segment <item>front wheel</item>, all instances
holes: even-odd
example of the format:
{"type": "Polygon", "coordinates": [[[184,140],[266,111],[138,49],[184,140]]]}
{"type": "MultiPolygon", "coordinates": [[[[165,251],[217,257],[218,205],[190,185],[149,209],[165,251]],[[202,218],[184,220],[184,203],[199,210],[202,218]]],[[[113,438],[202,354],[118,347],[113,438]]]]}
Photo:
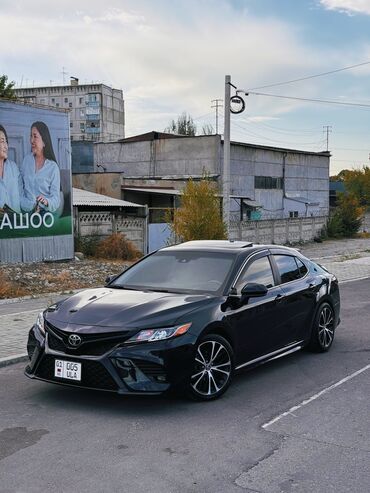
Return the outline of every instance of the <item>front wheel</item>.
{"type": "Polygon", "coordinates": [[[333,342],[335,329],[335,315],[333,309],[329,303],[325,302],[319,308],[315,316],[313,323],[311,334],[311,338],[308,347],[311,350],[315,352],[323,352],[328,351],[331,346],[333,342]]]}
{"type": "Polygon", "coordinates": [[[227,389],[231,383],[234,367],[234,357],[232,348],[228,341],[221,336],[215,334],[211,334],[202,339],[197,346],[194,358],[193,369],[188,387],[189,393],[191,397],[197,400],[212,400],[221,396],[227,389]]]}

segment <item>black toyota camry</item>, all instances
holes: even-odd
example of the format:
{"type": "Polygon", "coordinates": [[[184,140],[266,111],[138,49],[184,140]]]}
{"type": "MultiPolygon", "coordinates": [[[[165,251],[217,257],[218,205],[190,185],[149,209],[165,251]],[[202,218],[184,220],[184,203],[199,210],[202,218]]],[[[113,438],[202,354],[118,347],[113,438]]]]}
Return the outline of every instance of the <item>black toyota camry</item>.
{"type": "Polygon", "coordinates": [[[340,301],[337,277],[291,248],[272,245],[258,245],[236,241],[192,241],[163,249],[148,255],[119,275],[107,279],[106,287],[85,290],[53,305],[40,314],[30,332],[27,347],[30,360],[25,372],[28,377],[60,384],[116,392],[122,394],[155,394],[178,389],[197,399],[210,400],[221,396],[230,385],[234,372],[293,352],[305,347],[323,353],[331,347],[339,319],[340,301]]]}

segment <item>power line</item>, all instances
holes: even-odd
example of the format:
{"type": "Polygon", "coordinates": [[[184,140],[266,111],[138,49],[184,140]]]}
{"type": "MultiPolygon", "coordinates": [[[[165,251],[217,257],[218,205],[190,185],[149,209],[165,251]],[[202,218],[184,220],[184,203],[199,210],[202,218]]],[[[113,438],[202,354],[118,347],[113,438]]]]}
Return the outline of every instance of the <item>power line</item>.
{"type": "Polygon", "coordinates": [[[366,61],[368,62],[365,62],[337,69],[326,72],[308,76],[300,78],[272,84],[251,88],[251,90],[255,90],[262,89],[279,86],[289,84],[306,80],[314,78],[316,78],[340,72],[351,69],[370,64],[370,61],[366,61]]]}
{"type": "Polygon", "coordinates": [[[280,95],[264,93],[254,92],[249,92],[249,94],[260,96],[265,96],[278,98],[285,99],[302,101],[309,102],[314,102],[318,103],[350,106],[368,108],[370,108],[370,104],[366,104],[350,102],[345,102],[334,100],[329,100],[310,98],[297,97],[280,95]]]}

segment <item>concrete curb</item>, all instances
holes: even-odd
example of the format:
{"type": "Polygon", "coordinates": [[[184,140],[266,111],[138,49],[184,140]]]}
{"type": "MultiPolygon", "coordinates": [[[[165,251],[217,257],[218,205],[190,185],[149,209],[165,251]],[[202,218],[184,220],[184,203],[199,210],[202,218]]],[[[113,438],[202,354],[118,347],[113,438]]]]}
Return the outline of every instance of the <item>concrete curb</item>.
{"type": "Polygon", "coordinates": [[[29,359],[27,354],[17,354],[19,355],[14,355],[9,357],[1,358],[0,359],[0,368],[8,366],[12,364],[16,364],[16,363],[28,361],[28,359],[29,359]]]}
{"type": "Polygon", "coordinates": [[[81,291],[90,288],[79,288],[81,289],[72,290],[68,292],[60,291],[62,292],[55,292],[41,293],[37,295],[29,295],[21,297],[15,298],[0,299],[0,305],[21,302],[25,300],[35,300],[41,298],[52,296],[60,296],[64,295],[68,297],[81,291]]]}

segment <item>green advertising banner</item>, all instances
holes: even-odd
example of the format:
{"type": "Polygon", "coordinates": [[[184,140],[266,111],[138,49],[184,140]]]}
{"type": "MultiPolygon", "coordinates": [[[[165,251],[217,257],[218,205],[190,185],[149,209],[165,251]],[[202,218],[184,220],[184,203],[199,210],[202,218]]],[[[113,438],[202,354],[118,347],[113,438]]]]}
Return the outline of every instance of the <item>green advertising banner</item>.
{"type": "Polygon", "coordinates": [[[72,235],[71,180],[71,161],[68,114],[64,111],[60,111],[0,100],[0,248],[2,239],[25,238],[66,235],[72,235]]]}

